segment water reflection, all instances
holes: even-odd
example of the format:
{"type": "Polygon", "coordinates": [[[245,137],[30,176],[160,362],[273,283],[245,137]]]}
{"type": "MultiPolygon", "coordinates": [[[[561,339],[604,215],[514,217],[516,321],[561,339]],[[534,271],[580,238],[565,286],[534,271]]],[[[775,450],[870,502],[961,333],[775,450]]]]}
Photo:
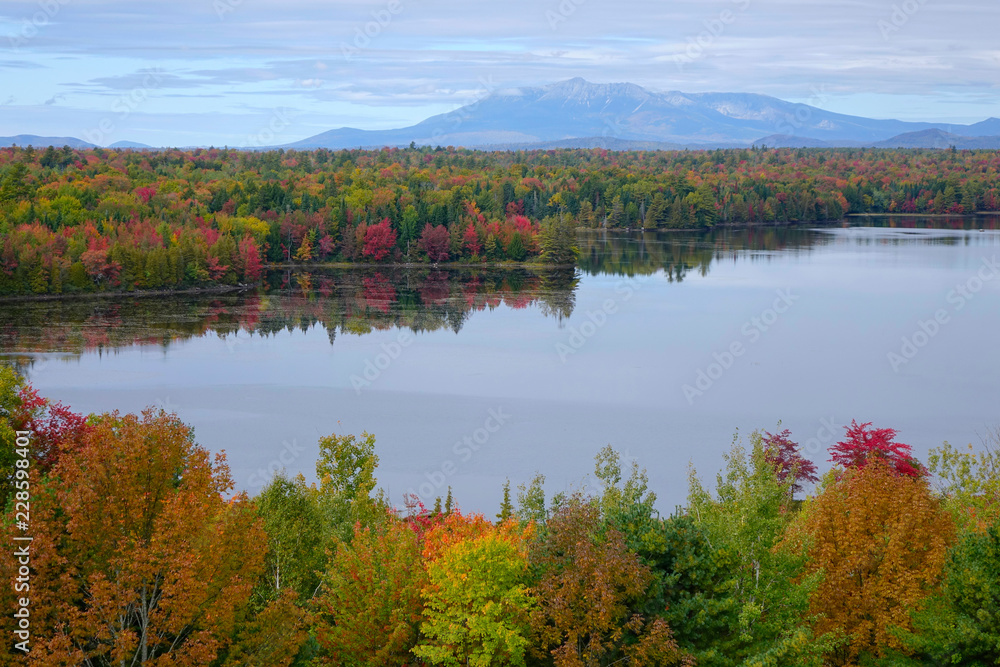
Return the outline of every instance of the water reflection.
{"type": "Polygon", "coordinates": [[[472,314],[504,305],[515,310],[536,307],[543,315],[563,320],[572,314],[578,277],[575,271],[535,272],[523,269],[470,271],[466,270],[399,269],[272,273],[264,287],[254,293],[146,298],[102,298],[4,303],[0,324],[0,349],[18,368],[29,372],[38,352],[76,355],[89,350],[101,351],[137,345],[157,345],[165,348],[175,341],[215,334],[223,338],[241,332],[264,336],[321,326],[333,344],[338,333],[359,335],[399,327],[419,332],[449,329],[457,333],[472,314]]]}
{"type": "Polygon", "coordinates": [[[707,274],[712,262],[757,253],[787,253],[808,252],[818,247],[844,241],[838,231],[868,227],[886,231],[882,234],[857,236],[857,244],[902,244],[913,243],[955,245],[969,242],[968,236],[953,234],[954,231],[1000,230],[1000,215],[944,217],[918,216],[860,216],[824,226],[758,226],[739,228],[719,228],[701,231],[594,231],[581,233],[579,244],[581,251],[580,268],[589,275],[650,275],[662,270],[668,280],[681,282],[692,272],[703,276],[707,274]]]}
{"type": "Polygon", "coordinates": [[[289,271],[271,272],[265,285],[252,293],[205,296],[176,295],[168,298],[110,297],[31,302],[6,302],[0,309],[0,352],[27,373],[41,353],[77,355],[89,350],[106,351],[137,345],[168,347],[172,342],[209,335],[228,337],[242,332],[266,337],[281,332],[323,327],[332,345],[339,333],[361,335],[398,327],[420,332],[447,329],[457,333],[474,313],[504,305],[513,309],[535,308],[545,316],[563,320],[573,313],[580,272],[589,275],[637,276],[661,273],[668,282],[682,282],[691,275],[706,276],[715,262],[744,258],[754,259],[809,252],[831,244],[879,245],[996,243],[996,234],[977,235],[975,231],[1000,229],[1000,215],[949,218],[915,217],[863,217],[824,227],[759,227],[683,232],[588,231],[580,235],[580,271],[546,271],[521,268],[442,270],[429,267],[365,268],[316,272],[289,271]],[[858,226],[878,228],[878,233],[862,230],[858,226]]]}

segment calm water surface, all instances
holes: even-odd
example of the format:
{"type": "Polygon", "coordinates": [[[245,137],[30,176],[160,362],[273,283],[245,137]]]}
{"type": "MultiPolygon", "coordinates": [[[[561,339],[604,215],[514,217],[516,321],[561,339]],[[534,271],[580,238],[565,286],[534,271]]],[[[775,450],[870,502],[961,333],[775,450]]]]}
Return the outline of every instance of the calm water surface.
{"type": "Polygon", "coordinates": [[[704,478],[715,474],[736,430],[788,428],[824,469],[827,447],[853,418],[895,428],[922,455],[942,442],[979,443],[979,434],[1000,422],[1000,267],[1000,218],[984,217],[974,220],[864,219],[861,226],[660,234],[592,234],[581,237],[582,269],[574,275],[487,271],[378,270],[276,275],[261,294],[197,298],[90,300],[0,305],[0,350],[27,373],[39,391],[85,412],[136,411],[153,404],[177,412],[207,449],[227,451],[236,486],[255,493],[276,468],[313,477],[318,438],[331,432],[376,434],[380,483],[398,505],[408,489],[432,499],[452,487],[461,507],[495,514],[505,478],[515,486],[541,471],[549,493],[592,483],[593,456],[608,443],[646,469],[664,511],[685,500],[689,462],[704,478]]]}

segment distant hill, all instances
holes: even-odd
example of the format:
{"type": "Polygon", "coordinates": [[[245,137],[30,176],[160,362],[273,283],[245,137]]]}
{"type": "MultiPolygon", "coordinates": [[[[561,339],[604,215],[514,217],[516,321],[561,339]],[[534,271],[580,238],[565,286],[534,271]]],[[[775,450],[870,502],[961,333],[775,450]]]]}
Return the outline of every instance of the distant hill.
{"type": "Polygon", "coordinates": [[[417,145],[450,145],[485,148],[535,147],[595,144],[624,146],[705,147],[748,146],[752,144],[817,146],[840,145],[873,145],[904,134],[934,129],[966,137],[1000,134],[1000,119],[992,118],[973,125],[955,125],[873,119],[834,113],[808,105],[788,102],[769,96],[744,93],[710,93],[654,92],[630,83],[596,84],[577,78],[545,86],[498,90],[453,112],[434,116],[412,126],[392,130],[370,131],[351,128],[334,129],[285,146],[289,148],[345,148],[417,145]]]}
{"type": "Polygon", "coordinates": [[[931,129],[921,131],[902,134],[882,142],[878,142],[874,147],[887,148],[935,148],[946,149],[953,146],[958,149],[1000,149],[1000,136],[963,136],[938,129],[931,129]]]}
{"type": "Polygon", "coordinates": [[[72,148],[82,149],[95,147],[95,145],[81,140],[74,137],[46,137],[34,135],[23,134],[9,137],[0,137],[0,147],[10,147],[15,145],[22,147],[32,146],[38,148],[43,148],[51,146],[58,148],[69,145],[72,148]]]}
{"type": "Polygon", "coordinates": [[[119,141],[109,145],[108,148],[136,149],[153,149],[153,147],[145,144],[136,142],[128,141],[119,141]]]}

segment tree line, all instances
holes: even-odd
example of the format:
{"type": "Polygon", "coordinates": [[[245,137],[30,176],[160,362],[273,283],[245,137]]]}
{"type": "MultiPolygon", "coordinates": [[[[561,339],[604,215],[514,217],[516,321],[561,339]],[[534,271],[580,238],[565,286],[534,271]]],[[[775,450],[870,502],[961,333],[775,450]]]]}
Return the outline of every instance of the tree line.
{"type": "Polygon", "coordinates": [[[671,152],[584,150],[481,152],[450,148],[244,152],[228,149],[141,151],[14,148],[0,149],[0,294],[52,294],[107,290],[125,291],[257,282],[267,266],[277,264],[443,262],[537,262],[548,265],[573,265],[577,259],[576,228],[661,229],[836,220],[848,213],[914,213],[961,214],[1000,210],[1000,153],[993,151],[830,149],[741,149],[671,152]]]}
{"type": "MultiPolygon", "coordinates": [[[[3,500],[10,511],[18,488],[31,490],[31,665],[557,665],[995,665],[1000,627],[1000,452],[941,446],[922,464],[891,429],[853,422],[829,452],[833,468],[821,478],[788,432],[759,432],[733,445],[712,485],[691,471],[688,504],[666,517],[657,512],[645,471],[626,467],[610,446],[596,455],[594,475],[600,492],[568,491],[548,497],[541,475],[512,489],[508,481],[496,517],[462,511],[450,492],[427,507],[415,496],[395,507],[377,486],[374,436],[331,435],[320,440],[315,483],[279,474],[255,497],[235,492],[224,455],[210,456],[176,415],[150,409],[138,414],[81,415],[43,398],[9,367],[0,368],[0,471],[3,500]],[[14,432],[31,430],[31,468],[15,466],[14,432]]],[[[4,555],[0,605],[13,610],[17,559],[4,555]]],[[[2,524],[6,542],[19,533],[8,510],[2,524]]],[[[15,619],[4,613],[0,625],[11,638],[15,619]]],[[[10,661],[16,650],[8,640],[1,649],[10,661]]]]}

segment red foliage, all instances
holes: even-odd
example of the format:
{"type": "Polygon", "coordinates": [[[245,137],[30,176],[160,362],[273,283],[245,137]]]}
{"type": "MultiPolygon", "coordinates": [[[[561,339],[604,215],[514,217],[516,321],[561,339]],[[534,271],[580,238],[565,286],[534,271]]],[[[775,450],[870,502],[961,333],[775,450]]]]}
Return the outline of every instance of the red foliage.
{"type": "Polygon", "coordinates": [[[395,230],[391,228],[389,218],[385,218],[379,223],[368,226],[364,233],[364,238],[362,254],[366,257],[370,257],[377,261],[384,259],[395,247],[397,239],[397,235],[395,230]]]}
{"type": "Polygon", "coordinates": [[[217,257],[210,255],[206,257],[206,268],[210,276],[211,280],[218,280],[222,278],[229,269],[229,265],[222,265],[217,257]]]}
{"type": "Polygon", "coordinates": [[[470,254],[471,255],[480,255],[483,247],[476,232],[474,225],[470,223],[463,234],[463,244],[470,254]]]}
{"type": "Polygon", "coordinates": [[[853,419],[850,427],[845,427],[847,438],[830,448],[832,462],[848,468],[863,468],[869,463],[880,462],[886,465],[897,474],[915,478],[928,475],[926,469],[913,457],[911,446],[893,441],[898,431],[890,428],[874,429],[871,422],[859,424],[853,419]]]}
{"type": "Polygon", "coordinates": [[[33,432],[33,448],[39,467],[43,472],[48,472],[57,461],[62,452],[76,447],[90,429],[84,416],[74,412],[60,402],[53,402],[40,396],[29,384],[25,384],[18,392],[18,407],[12,417],[16,430],[27,430],[33,432]]]}
{"type": "Polygon", "coordinates": [[[252,237],[246,236],[239,244],[239,249],[240,261],[243,267],[243,276],[248,281],[256,281],[263,275],[263,266],[258,246],[252,237]]]}
{"type": "Polygon", "coordinates": [[[148,187],[142,187],[136,188],[135,193],[138,198],[145,204],[155,195],[157,190],[156,187],[146,186],[148,187]]]}
{"type": "Polygon", "coordinates": [[[424,228],[418,245],[420,249],[426,252],[431,261],[436,262],[447,261],[450,256],[449,248],[450,238],[447,228],[442,225],[436,226],[427,223],[424,228]]]}
{"type": "Polygon", "coordinates": [[[320,252],[320,257],[323,258],[328,257],[333,254],[335,246],[335,242],[330,235],[325,235],[319,239],[318,247],[320,252]]]}
{"type": "Polygon", "coordinates": [[[819,480],[816,465],[801,455],[798,444],[790,440],[790,431],[786,429],[776,435],[765,431],[764,443],[766,460],[776,468],[778,478],[783,482],[794,473],[793,493],[801,491],[803,482],[815,483],[819,480]]]}
{"type": "Polygon", "coordinates": [[[363,276],[363,295],[368,306],[376,309],[384,313],[388,313],[392,305],[397,299],[395,288],[391,282],[379,273],[376,273],[373,277],[363,276]]]}

